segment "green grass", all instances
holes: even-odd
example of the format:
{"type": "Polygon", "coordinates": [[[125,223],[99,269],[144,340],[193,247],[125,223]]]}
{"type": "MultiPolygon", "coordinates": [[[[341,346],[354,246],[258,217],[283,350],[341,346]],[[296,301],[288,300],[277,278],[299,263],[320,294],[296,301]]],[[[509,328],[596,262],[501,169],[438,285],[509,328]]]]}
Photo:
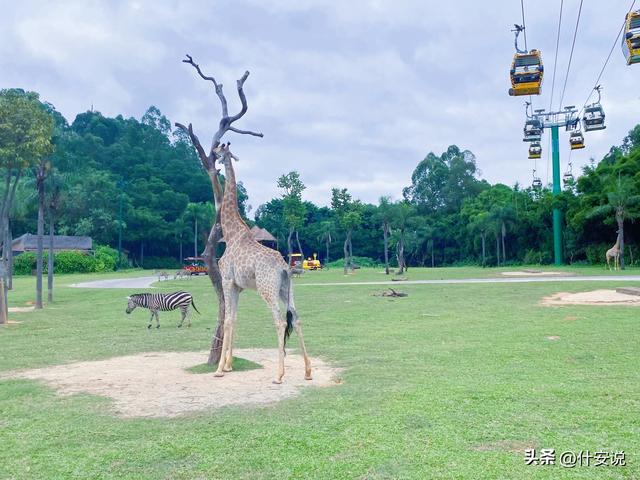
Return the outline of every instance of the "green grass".
{"type": "MultiPolygon", "coordinates": [[[[409,297],[394,299],[372,296],[385,287],[372,285],[308,287],[296,289],[296,303],[304,326],[308,352],[343,368],[342,383],[331,388],[305,389],[300,396],[272,405],[254,408],[232,407],[165,419],[121,419],[109,414],[109,399],[87,395],[61,396],[36,381],[0,379],[0,478],[33,479],[102,478],[153,479],[382,478],[485,479],[640,478],[640,370],[637,363],[640,344],[640,309],[631,307],[539,307],[540,297],[559,291],[577,291],[631,284],[622,280],[614,282],[430,285],[402,285],[409,297]],[[587,467],[568,469],[525,465],[523,452],[509,452],[511,443],[563,450],[625,450],[627,467],[587,467]]],[[[216,300],[207,278],[159,283],[159,291],[191,290],[202,316],[194,315],[192,329],[177,329],[179,312],[161,313],[162,329],[147,331],[147,312],[124,313],[128,290],[83,290],[63,286],[104,276],[60,276],[54,304],[41,311],[9,315],[20,323],[0,328],[0,372],[150,351],[191,351],[208,349],[215,324],[216,300]]],[[[236,346],[275,348],[275,333],[269,313],[254,291],[241,295],[236,346]]],[[[410,269],[409,279],[495,276],[496,269],[410,269]]],[[[9,305],[21,305],[33,299],[34,279],[17,277],[9,305]]],[[[311,272],[296,283],[343,281],[342,271],[311,272]]],[[[374,269],[355,273],[354,281],[384,277],[374,269]]]]}

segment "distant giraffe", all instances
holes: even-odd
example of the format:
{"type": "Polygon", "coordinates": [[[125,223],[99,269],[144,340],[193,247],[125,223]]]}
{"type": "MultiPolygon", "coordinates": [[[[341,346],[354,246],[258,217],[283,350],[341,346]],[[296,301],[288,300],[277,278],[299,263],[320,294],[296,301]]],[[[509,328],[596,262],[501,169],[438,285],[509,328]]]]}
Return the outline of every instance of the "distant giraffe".
{"type": "Polygon", "coordinates": [[[617,237],[616,242],[613,247],[606,251],[606,261],[608,267],[611,271],[610,260],[612,257],[614,260],[614,270],[618,270],[619,265],[620,251],[620,232],[617,237]]]}
{"type": "Polygon", "coordinates": [[[274,383],[282,383],[286,340],[292,329],[296,330],[305,364],[305,379],[311,380],[311,365],[306,350],[301,325],[295,309],[291,276],[289,267],[279,252],[261,244],[254,239],[248,227],[239,214],[237,199],[237,188],[232,159],[238,160],[229,150],[229,144],[217,146],[215,152],[225,169],[225,185],[220,215],[222,231],[226,245],[225,251],[219,262],[222,279],[225,302],[224,336],[221,356],[215,376],[223,376],[225,372],[231,371],[233,358],[232,354],[237,312],[238,298],[241,291],[248,288],[257,290],[270,309],[276,326],[278,341],[278,367],[274,383]],[[286,305],[286,321],[281,317],[279,299],[286,305]]]}

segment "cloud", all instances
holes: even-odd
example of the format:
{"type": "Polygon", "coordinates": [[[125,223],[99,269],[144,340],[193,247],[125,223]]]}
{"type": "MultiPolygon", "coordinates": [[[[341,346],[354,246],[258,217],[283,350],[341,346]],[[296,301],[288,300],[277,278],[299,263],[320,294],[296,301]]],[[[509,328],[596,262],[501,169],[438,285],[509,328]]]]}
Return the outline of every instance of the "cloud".
{"type": "MultiPolygon", "coordinates": [[[[430,151],[440,154],[452,143],[474,152],[484,177],[493,182],[529,184],[534,163],[526,158],[527,146],[521,139],[524,116],[523,98],[508,97],[508,71],[513,51],[512,24],[521,20],[519,3],[463,1],[459,2],[358,0],[337,3],[324,0],[265,0],[176,1],[160,0],[65,2],[26,0],[4,9],[0,24],[0,68],[3,86],[19,86],[38,91],[70,119],[93,105],[105,114],[140,117],[149,105],[156,105],[173,121],[192,122],[203,143],[214,133],[221,110],[211,84],[198,78],[192,68],[180,62],[190,52],[203,68],[224,84],[231,110],[239,108],[234,82],[248,68],[251,72],[246,88],[250,110],[239,127],[264,131],[265,138],[229,136],[239,157],[238,176],[245,184],[254,207],[277,195],[276,178],[295,168],[308,186],[304,196],[320,204],[328,204],[331,186],[345,186],[365,201],[376,202],[380,195],[400,196],[416,165],[430,151]]],[[[584,4],[564,104],[583,105],[623,20],[625,6],[584,4]]],[[[617,45],[603,79],[608,129],[586,135],[587,149],[571,153],[575,172],[593,156],[598,160],[638,122],[637,69],[625,65],[617,45]]],[[[535,107],[549,108],[558,7],[557,0],[526,2],[528,47],[541,49],[547,70],[542,95],[534,98],[535,107]]],[[[555,109],[561,93],[578,5],[565,4],[554,96],[555,109]]],[[[540,176],[548,178],[547,144],[543,142],[543,158],[536,163],[540,176]]],[[[563,170],[569,157],[567,135],[561,132],[563,170]]]]}

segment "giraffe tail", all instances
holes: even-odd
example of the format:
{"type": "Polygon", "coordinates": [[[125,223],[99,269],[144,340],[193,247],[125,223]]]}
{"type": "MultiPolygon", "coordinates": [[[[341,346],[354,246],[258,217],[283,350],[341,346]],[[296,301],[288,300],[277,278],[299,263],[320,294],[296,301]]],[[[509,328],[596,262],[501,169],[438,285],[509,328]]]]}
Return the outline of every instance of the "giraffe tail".
{"type": "Polygon", "coordinates": [[[291,303],[291,289],[292,289],[290,273],[288,270],[282,270],[282,288],[286,294],[286,324],[284,340],[284,344],[286,347],[286,342],[290,335],[293,329],[294,314],[292,310],[291,303]]]}

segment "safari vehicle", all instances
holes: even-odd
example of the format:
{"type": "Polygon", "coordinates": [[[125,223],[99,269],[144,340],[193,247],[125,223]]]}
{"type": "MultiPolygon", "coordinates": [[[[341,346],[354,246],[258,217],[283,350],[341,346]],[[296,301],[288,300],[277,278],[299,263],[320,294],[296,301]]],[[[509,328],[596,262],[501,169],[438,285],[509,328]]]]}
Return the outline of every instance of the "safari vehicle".
{"type": "Polygon", "coordinates": [[[186,257],[184,260],[183,270],[187,270],[192,275],[208,274],[208,269],[202,257],[186,257]]]}
{"type": "Polygon", "coordinates": [[[317,258],[317,253],[313,253],[313,259],[309,258],[303,261],[303,269],[306,270],[317,270],[322,269],[322,266],[320,262],[317,258]]]}
{"type": "Polygon", "coordinates": [[[305,270],[318,270],[323,268],[320,262],[317,258],[317,253],[313,253],[313,259],[310,257],[304,260],[302,254],[298,253],[291,254],[290,267],[295,268],[301,268],[305,270]]]}

